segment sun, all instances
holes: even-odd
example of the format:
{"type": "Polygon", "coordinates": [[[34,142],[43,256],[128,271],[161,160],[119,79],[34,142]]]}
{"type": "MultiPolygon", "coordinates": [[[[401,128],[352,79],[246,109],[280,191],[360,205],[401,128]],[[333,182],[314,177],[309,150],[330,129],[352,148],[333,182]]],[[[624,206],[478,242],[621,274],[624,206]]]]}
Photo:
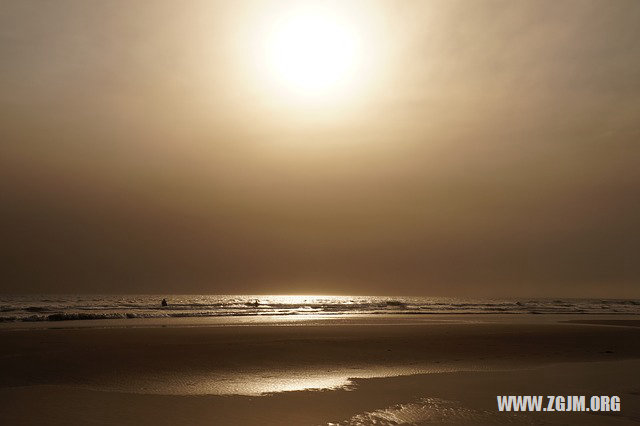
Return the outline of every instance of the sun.
{"type": "Polygon", "coordinates": [[[354,28],[349,23],[329,14],[315,11],[311,12],[291,14],[278,21],[265,41],[266,64],[271,78],[280,87],[300,96],[313,97],[335,96],[346,90],[356,81],[360,63],[360,50],[359,41],[354,28]]]}

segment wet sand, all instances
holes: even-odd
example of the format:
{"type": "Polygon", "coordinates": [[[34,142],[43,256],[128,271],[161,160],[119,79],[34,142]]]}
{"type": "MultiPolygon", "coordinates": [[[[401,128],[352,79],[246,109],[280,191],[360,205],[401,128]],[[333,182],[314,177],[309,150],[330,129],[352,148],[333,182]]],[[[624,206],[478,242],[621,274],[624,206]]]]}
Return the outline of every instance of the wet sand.
{"type": "Polygon", "coordinates": [[[0,329],[0,416],[11,424],[285,424],[372,423],[392,420],[426,424],[626,424],[640,420],[640,331],[635,318],[579,317],[466,315],[457,317],[428,317],[363,318],[269,322],[247,325],[194,322],[150,323],[129,327],[97,322],[90,327],[67,324],[58,329],[0,329]],[[496,412],[497,394],[619,395],[622,399],[621,413],[532,413],[509,414],[496,412]],[[584,324],[564,321],[590,321],[584,324]]]}

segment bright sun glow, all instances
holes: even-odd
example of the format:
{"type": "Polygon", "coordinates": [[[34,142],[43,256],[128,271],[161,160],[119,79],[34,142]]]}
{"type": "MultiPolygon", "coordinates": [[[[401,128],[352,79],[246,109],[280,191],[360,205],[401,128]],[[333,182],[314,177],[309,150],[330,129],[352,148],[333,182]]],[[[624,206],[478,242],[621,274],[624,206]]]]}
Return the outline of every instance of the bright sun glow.
{"type": "Polygon", "coordinates": [[[347,90],[350,84],[355,82],[360,62],[360,47],[354,29],[334,16],[315,12],[316,13],[297,13],[289,16],[277,23],[271,34],[266,40],[266,61],[273,79],[284,88],[302,96],[322,97],[338,95],[342,91],[347,90]]]}

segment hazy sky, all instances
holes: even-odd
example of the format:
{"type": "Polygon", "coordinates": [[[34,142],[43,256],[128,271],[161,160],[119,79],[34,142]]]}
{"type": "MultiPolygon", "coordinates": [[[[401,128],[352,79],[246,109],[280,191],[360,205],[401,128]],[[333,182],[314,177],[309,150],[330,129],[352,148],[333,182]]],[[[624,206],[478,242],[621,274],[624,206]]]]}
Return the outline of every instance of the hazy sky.
{"type": "Polygon", "coordinates": [[[0,233],[2,240],[0,292],[300,293],[481,296],[555,296],[640,297],[640,2],[632,0],[326,2],[309,6],[336,21],[357,43],[353,75],[334,89],[300,96],[283,80],[276,82],[265,54],[283,18],[301,13],[301,2],[215,1],[0,0],[0,233]]]}

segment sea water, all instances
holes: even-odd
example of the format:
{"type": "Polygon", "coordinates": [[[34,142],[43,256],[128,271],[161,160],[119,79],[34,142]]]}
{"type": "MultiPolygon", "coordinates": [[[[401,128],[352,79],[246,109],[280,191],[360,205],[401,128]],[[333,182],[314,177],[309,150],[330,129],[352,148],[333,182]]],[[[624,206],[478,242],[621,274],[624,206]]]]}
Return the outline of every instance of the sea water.
{"type": "Polygon", "coordinates": [[[0,295],[0,322],[26,322],[105,319],[160,318],[203,317],[345,315],[407,314],[521,314],[640,314],[640,299],[481,299],[430,297],[337,296],[277,295],[0,295]],[[167,306],[162,306],[161,299],[167,299],[167,306]]]}

